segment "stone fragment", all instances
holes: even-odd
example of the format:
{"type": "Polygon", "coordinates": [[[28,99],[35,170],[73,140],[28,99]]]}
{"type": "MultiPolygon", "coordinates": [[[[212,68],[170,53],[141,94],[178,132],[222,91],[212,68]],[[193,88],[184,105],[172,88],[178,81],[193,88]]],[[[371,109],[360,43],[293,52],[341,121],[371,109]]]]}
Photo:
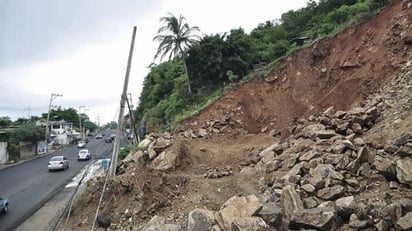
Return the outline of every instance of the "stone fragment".
{"type": "Polygon", "coordinates": [[[234,196],[224,203],[220,209],[215,215],[215,219],[220,227],[225,230],[230,230],[232,222],[237,218],[249,217],[254,215],[258,213],[262,207],[262,205],[258,199],[255,195],[250,195],[246,197],[240,197],[234,196]]]}
{"type": "Polygon", "coordinates": [[[111,222],[111,220],[109,216],[105,215],[98,215],[97,218],[97,224],[100,226],[98,227],[107,228],[110,226],[111,222]]]}
{"type": "Polygon", "coordinates": [[[375,157],[375,161],[373,163],[372,168],[376,169],[377,170],[379,174],[383,175],[385,178],[390,179],[394,179],[396,175],[396,167],[394,163],[388,158],[386,158],[378,155],[375,157]]]}
{"type": "Polygon", "coordinates": [[[349,222],[349,227],[353,228],[360,229],[364,228],[368,226],[368,221],[366,220],[360,220],[356,214],[352,214],[350,217],[349,222]]]}
{"type": "Polygon", "coordinates": [[[412,158],[403,158],[405,159],[400,159],[396,161],[396,176],[399,182],[405,184],[409,184],[407,185],[412,186],[412,158]]]}
{"type": "Polygon", "coordinates": [[[400,218],[396,224],[396,227],[400,230],[408,230],[408,231],[412,230],[412,212],[409,212],[404,216],[400,218]]]}
{"type": "Polygon", "coordinates": [[[231,231],[271,231],[274,230],[270,228],[261,217],[245,217],[243,218],[236,218],[232,221],[231,226],[231,231]]]}
{"type": "Polygon", "coordinates": [[[262,218],[266,223],[273,227],[277,229],[280,229],[283,213],[281,208],[274,203],[264,203],[261,210],[258,214],[258,216],[262,218]]]}
{"type": "Polygon", "coordinates": [[[164,230],[165,222],[166,224],[166,219],[163,217],[156,215],[143,227],[143,231],[153,231],[164,230]]]}
{"type": "Polygon", "coordinates": [[[215,225],[214,216],[214,212],[208,210],[202,209],[195,209],[189,213],[188,218],[187,231],[208,230],[214,225],[215,225]]]}
{"type": "Polygon", "coordinates": [[[299,195],[292,186],[288,185],[282,189],[281,200],[281,205],[284,212],[284,215],[288,218],[292,217],[293,212],[299,210],[304,209],[303,203],[299,195]]]}
{"type": "Polygon", "coordinates": [[[320,198],[326,200],[333,200],[339,197],[344,194],[346,188],[340,185],[333,185],[335,186],[325,188],[318,190],[316,195],[320,198]]]}
{"type": "Polygon", "coordinates": [[[344,197],[340,198],[335,201],[336,207],[337,207],[338,215],[346,219],[348,219],[353,212],[355,211],[356,207],[356,202],[353,196],[347,196],[349,197],[344,197]]]}
{"type": "Polygon", "coordinates": [[[292,216],[290,220],[289,228],[293,230],[309,229],[313,229],[325,231],[333,230],[337,228],[336,213],[334,207],[315,207],[317,208],[304,209],[293,212],[292,216]]]}

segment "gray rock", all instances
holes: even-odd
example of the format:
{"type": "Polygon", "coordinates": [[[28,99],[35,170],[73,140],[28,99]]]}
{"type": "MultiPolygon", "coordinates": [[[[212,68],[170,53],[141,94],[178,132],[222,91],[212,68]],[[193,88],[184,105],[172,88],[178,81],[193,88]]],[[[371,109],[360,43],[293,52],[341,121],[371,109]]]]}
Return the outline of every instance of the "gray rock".
{"type": "Polygon", "coordinates": [[[191,211],[188,216],[188,220],[187,231],[208,230],[214,225],[215,225],[214,217],[214,213],[212,211],[201,209],[196,209],[192,211],[191,211]]]}
{"type": "Polygon", "coordinates": [[[302,185],[301,188],[302,189],[306,192],[309,193],[313,193],[316,189],[313,185],[309,184],[304,184],[306,185],[302,185]]]}
{"type": "Polygon", "coordinates": [[[290,218],[292,215],[294,211],[300,210],[304,209],[303,203],[299,195],[292,186],[288,185],[282,189],[281,201],[281,205],[284,212],[284,214],[286,218],[290,218]]]}
{"type": "Polygon", "coordinates": [[[365,142],[362,138],[358,137],[359,138],[355,138],[353,141],[355,145],[360,146],[364,146],[365,144],[365,142]]]}
{"type": "Polygon", "coordinates": [[[348,140],[344,140],[340,142],[346,147],[352,150],[356,151],[356,148],[352,142],[348,140]]]}
{"type": "Polygon", "coordinates": [[[215,219],[220,227],[224,230],[230,230],[233,220],[240,218],[249,217],[257,214],[261,210],[262,206],[258,199],[255,195],[250,195],[246,197],[240,197],[234,196],[224,203],[220,209],[215,215],[215,219]]]}
{"type": "Polygon", "coordinates": [[[265,222],[271,226],[277,228],[275,229],[280,229],[280,225],[282,220],[283,213],[281,208],[274,203],[264,203],[262,207],[262,209],[258,214],[258,216],[262,218],[265,222]]]}
{"type": "Polygon", "coordinates": [[[165,230],[165,227],[166,219],[163,217],[155,215],[143,228],[143,231],[156,231],[165,230]]]}
{"type": "Polygon", "coordinates": [[[321,124],[311,124],[313,125],[309,125],[302,129],[304,130],[301,131],[301,135],[306,138],[314,139],[316,136],[315,132],[318,131],[325,130],[325,126],[321,124]]]}
{"type": "Polygon", "coordinates": [[[293,212],[292,216],[290,220],[289,228],[294,230],[305,229],[311,229],[322,230],[327,231],[336,229],[337,222],[336,221],[336,210],[332,207],[318,207],[316,208],[306,209],[300,210],[293,212]]]}
{"type": "Polygon", "coordinates": [[[396,167],[394,163],[388,158],[387,158],[377,155],[375,158],[375,160],[372,166],[372,168],[377,170],[379,174],[383,175],[385,178],[390,179],[394,179],[396,175],[396,167]]]}
{"type": "Polygon", "coordinates": [[[337,207],[338,215],[346,219],[348,219],[353,212],[354,214],[354,212],[356,208],[356,202],[353,196],[347,196],[349,197],[344,197],[340,198],[335,201],[336,207],[337,207]]]}
{"type": "Polygon", "coordinates": [[[335,136],[337,136],[336,132],[332,130],[317,130],[319,131],[314,131],[314,136],[321,139],[329,139],[335,136]]]}
{"type": "Polygon", "coordinates": [[[325,188],[318,190],[317,195],[316,193],[317,197],[318,197],[325,200],[333,200],[339,197],[344,194],[345,190],[345,187],[340,185],[333,185],[335,186],[325,188]]]}
{"type": "Polygon", "coordinates": [[[396,227],[401,230],[406,230],[411,231],[412,229],[412,212],[409,212],[404,216],[400,218],[396,224],[396,227]]]}
{"type": "Polygon", "coordinates": [[[309,208],[313,208],[318,206],[319,204],[319,203],[315,197],[306,197],[308,198],[304,198],[302,199],[304,204],[304,207],[308,209],[309,208]]]}
{"type": "Polygon", "coordinates": [[[412,157],[412,148],[406,146],[402,146],[404,147],[401,147],[397,150],[395,154],[401,157],[412,157]]]}
{"type": "Polygon", "coordinates": [[[403,158],[405,159],[400,159],[396,161],[396,176],[400,183],[407,184],[411,186],[412,184],[412,158],[403,158]]]}
{"type": "Polygon", "coordinates": [[[389,229],[389,225],[387,221],[382,219],[374,225],[377,231],[388,231],[389,229]]]}
{"type": "Polygon", "coordinates": [[[105,215],[98,215],[97,218],[97,224],[100,226],[98,227],[107,228],[110,226],[111,222],[111,220],[109,216],[105,215]]]}
{"type": "Polygon", "coordinates": [[[394,141],[394,145],[398,146],[402,146],[406,144],[408,141],[408,140],[412,138],[412,133],[402,133],[404,134],[400,134],[402,135],[394,141]]]}
{"type": "Polygon", "coordinates": [[[367,227],[369,223],[367,220],[360,220],[356,214],[352,214],[350,217],[349,222],[349,227],[353,228],[360,229],[367,227]]]}
{"type": "Polygon", "coordinates": [[[245,217],[243,218],[236,218],[232,221],[231,226],[231,231],[272,231],[275,230],[269,227],[261,217],[245,217]]]}

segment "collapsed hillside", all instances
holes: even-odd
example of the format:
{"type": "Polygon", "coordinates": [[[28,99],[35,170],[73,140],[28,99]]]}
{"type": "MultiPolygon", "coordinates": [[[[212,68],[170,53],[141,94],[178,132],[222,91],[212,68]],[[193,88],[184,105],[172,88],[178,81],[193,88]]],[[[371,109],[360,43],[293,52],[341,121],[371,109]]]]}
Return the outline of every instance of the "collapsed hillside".
{"type": "MultiPolygon", "coordinates": [[[[147,154],[140,151],[129,155],[118,169],[118,177],[106,187],[98,219],[98,229],[125,230],[274,230],[301,229],[336,230],[374,229],[386,231],[388,227],[411,228],[412,196],[411,192],[412,180],[412,65],[412,10],[402,8],[400,0],[391,3],[385,10],[368,22],[346,30],[330,38],[318,41],[311,47],[299,50],[281,61],[267,77],[257,78],[234,89],[196,116],[186,121],[172,134],[152,134],[139,145],[147,148],[147,154]]],[[[103,176],[92,181],[74,206],[72,215],[66,230],[89,230],[104,182],[103,176]]]]}

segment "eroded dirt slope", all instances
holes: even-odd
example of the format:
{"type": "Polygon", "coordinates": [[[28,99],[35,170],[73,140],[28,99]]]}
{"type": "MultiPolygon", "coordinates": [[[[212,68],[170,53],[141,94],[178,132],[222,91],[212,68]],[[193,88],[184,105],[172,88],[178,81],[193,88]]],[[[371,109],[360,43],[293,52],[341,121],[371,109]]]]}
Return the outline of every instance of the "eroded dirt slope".
{"type": "Polygon", "coordinates": [[[258,133],[267,126],[269,130],[276,128],[283,132],[283,137],[288,136],[287,127],[297,118],[323,111],[332,105],[338,110],[346,110],[360,102],[392,79],[399,69],[411,56],[411,51],[405,47],[405,39],[412,33],[410,9],[404,10],[400,7],[401,1],[393,1],[387,8],[371,20],[358,26],[349,28],[342,32],[330,38],[317,41],[312,47],[300,50],[282,60],[266,78],[256,78],[252,81],[237,87],[208,108],[184,123],[185,128],[203,126],[209,119],[217,119],[229,115],[234,121],[238,121],[245,130],[250,133],[258,133]]]}

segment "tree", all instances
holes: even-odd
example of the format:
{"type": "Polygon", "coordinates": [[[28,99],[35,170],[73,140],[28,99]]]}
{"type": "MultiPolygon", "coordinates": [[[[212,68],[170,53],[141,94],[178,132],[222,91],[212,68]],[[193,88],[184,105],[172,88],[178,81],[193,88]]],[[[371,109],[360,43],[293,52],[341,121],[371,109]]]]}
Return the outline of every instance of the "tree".
{"type": "Polygon", "coordinates": [[[170,13],[169,13],[167,17],[163,17],[159,20],[166,24],[158,30],[158,35],[152,39],[160,42],[157,53],[156,52],[155,59],[161,54],[161,59],[165,56],[169,54],[169,61],[175,58],[179,58],[183,60],[187,80],[188,88],[189,93],[191,93],[191,89],[189,76],[186,65],[185,60],[186,49],[196,42],[199,38],[199,36],[191,34],[196,31],[200,31],[198,27],[191,27],[183,21],[187,20],[181,14],[178,19],[177,17],[170,13]]]}
{"type": "Polygon", "coordinates": [[[0,118],[0,127],[7,127],[12,125],[12,122],[10,118],[11,117],[3,116],[1,117],[0,118]]]}

